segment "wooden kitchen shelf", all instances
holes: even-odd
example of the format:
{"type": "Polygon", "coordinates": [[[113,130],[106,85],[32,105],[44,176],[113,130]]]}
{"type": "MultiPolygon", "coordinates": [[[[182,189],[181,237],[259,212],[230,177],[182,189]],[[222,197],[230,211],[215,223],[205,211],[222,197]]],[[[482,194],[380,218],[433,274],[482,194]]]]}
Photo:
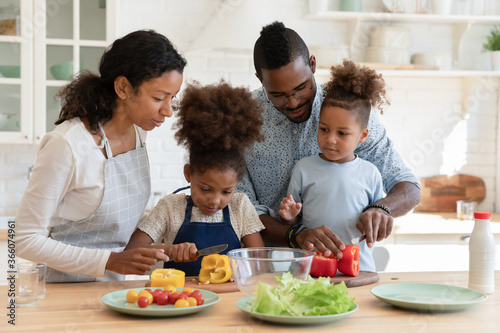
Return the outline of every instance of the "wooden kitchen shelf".
{"type": "MultiPolygon", "coordinates": [[[[347,25],[347,34],[346,39],[352,50],[352,42],[365,32],[361,31],[360,27],[362,23],[376,23],[379,25],[390,25],[394,23],[421,24],[449,24],[453,25],[453,43],[452,50],[453,60],[457,61],[465,34],[470,30],[471,26],[479,24],[488,25],[500,24],[500,16],[496,15],[445,15],[423,14],[392,13],[388,12],[356,12],[329,11],[306,15],[305,19],[317,21],[328,21],[345,22],[347,25]]],[[[481,77],[490,72],[477,71],[478,73],[473,73],[475,71],[459,71],[463,73],[455,73],[455,71],[445,71],[451,73],[444,75],[442,70],[440,74],[434,74],[434,71],[422,71],[416,76],[474,76],[477,74],[481,77]]],[[[409,74],[402,70],[398,70],[396,75],[405,75],[409,74]]]]}
{"type": "Polygon", "coordinates": [[[389,12],[351,12],[330,11],[326,12],[319,12],[315,14],[310,14],[305,17],[306,19],[317,20],[342,20],[346,21],[350,20],[373,21],[402,22],[427,23],[436,23],[440,24],[455,23],[470,22],[476,24],[500,24],[500,16],[494,15],[489,16],[481,15],[446,15],[424,14],[391,13],[389,12]]]}
{"type": "MultiPolygon", "coordinates": [[[[448,71],[444,70],[378,70],[376,71],[384,76],[391,77],[489,77],[500,78],[500,71],[484,71],[462,70],[452,70],[448,71]]],[[[316,70],[315,77],[327,77],[329,80],[330,74],[330,70],[321,68],[316,70]]]]}

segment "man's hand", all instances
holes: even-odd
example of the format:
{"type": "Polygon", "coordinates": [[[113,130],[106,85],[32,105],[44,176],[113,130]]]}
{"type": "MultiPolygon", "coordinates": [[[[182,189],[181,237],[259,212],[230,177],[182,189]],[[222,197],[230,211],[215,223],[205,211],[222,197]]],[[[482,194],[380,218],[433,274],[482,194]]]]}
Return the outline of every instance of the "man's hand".
{"type": "Polygon", "coordinates": [[[140,247],[120,252],[111,252],[106,265],[106,269],[121,274],[129,274],[144,275],[147,271],[151,270],[153,265],[154,265],[159,261],[168,261],[169,257],[165,255],[163,249],[151,248],[143,248],[140,247]]]}
{"type": "Polygon", "coordinates": [[[298,245],[302,248],[310,251],[315,248],[319,251],[326,257],[330,257],[332,253],[336,257],[339,259],[343,257],[341,251],[345,249],[345,245],[335,233],[327,226],[324,225],[314,229],[309,229],[305,228],[298,234],[296,239],[298,245]]]}
{"type": "Polygon", "coordinates": [[[383,210],[379,208],[373,207],[367,210],[361,214],[355,226],[366,236],[366,242],[368,247],[372,248],[375,241],[381,241],[386,238],[391,234],[393,225],[393,217],[383,210]]]}

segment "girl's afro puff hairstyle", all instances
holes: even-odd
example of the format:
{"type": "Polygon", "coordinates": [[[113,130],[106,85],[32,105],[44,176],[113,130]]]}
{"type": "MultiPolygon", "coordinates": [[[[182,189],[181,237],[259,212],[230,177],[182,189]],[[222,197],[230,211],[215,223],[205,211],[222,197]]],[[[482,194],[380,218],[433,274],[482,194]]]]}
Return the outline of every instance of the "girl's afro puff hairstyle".
{"type": "Polygon", "coordinates": [[[191,169],[203,173],[208,169],[214,167],[222,171],[232,168],[237,174],[239,180],[244,175],[246,168],[244,157],[245,151],[251,148],[256,141],[262,142],[265,138],[260,131],[263,123],[262,110],[247,88],[239,87],[233,87],[222,79],[221,82],[202,86],[197,82],[192,82],[184,89],[179,106],[178,118],[173,127],[177,129],[175,136],[178,143],[186,147],[189,152],[189,162],[191,169]]]}

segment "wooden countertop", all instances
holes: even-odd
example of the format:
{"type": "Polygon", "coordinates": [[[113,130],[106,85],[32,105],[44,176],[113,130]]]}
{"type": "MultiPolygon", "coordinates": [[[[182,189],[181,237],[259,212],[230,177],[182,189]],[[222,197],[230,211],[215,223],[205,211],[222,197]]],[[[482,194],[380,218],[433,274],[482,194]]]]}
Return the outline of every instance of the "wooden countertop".
{"type": "MultiPolygon", "coordinates": [[[[349,289],[349,295],[355,297],[359,308],[355,313],[336,322],[307,326],[294,326],[271,324],[252,319],[235,306],[237,301],[245,295],[239,292],[220,294],[221,300],[213,306],[195,314],[185,316],[160,318],[128,316],[114,311],[101,302],[101,297],[110,292],[130,288],[143,287],[144,281],[107,282],[64,284],[52,284],[47,286],[47,298],[40,300],[37,307],[16,309],[16,326],[7,325],[6,306],[1,307],[0,331],[25,332],[128,332],[183,332],[252,333],[303,332],[307,330],[320,333],[336,331],[341,332],[440,332],[495,332],[500,326],[500,271],[496,271],[496,291],[485,301],[463,311],[443,313],[421,313],[398,309],[375,298],[370,292],[373,287],[380,284],[403,282],[422,282],[447,284],[466,287],[468,276],[466,272],[381,273],[379,283],[349,289]]],[[[5,301],[7,287],[1,286],[0,293],[5,301]]]]}

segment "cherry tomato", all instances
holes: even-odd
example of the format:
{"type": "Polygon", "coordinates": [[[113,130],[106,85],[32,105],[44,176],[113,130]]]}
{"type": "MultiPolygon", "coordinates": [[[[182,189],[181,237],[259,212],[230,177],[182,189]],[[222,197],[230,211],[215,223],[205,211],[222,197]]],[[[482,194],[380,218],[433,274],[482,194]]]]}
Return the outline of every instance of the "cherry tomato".
{"type": "Polygon", "coordinates": [[[181,293],[177,292],[172,292],[169,296],[169,304],[175,304],[177,300],[178,300],[181,293]]]}
{"type": "Polygon", "coordinates": [[[202,294],[200,290],[196,290],[192,291],[189,295],[191,297],[196,297],[194,298],[201,296],[202,294]]]}
{"type": "Polygon", "coordinates": [[[138,299],[137,303],[140,308],[144,308],[148,306],[150,303],[149,304],[149,299],[147,298],[148,297],[142,296],[138,299]]]}
{"type": "Polygon", "coordinates": [[[153,298],[153,303],[157,303],[157,298],[159,294],[163,292],[164,291],[160,289],[156,289],[155,292],[154,290],[152,294],[153,298]]]}
{"type": "Polygon", "coordinates": [[[189,304],[190,308],[191,307],[197,306],[197,299],[193,297],[188,297],[187,300],[189,304]]]}
{"type": "Polygon", "coordinates": [[[145,297],[148,299],[150,305],[153,301],[153,297],[152,295],[149,291],[145,290],[141,290],[143,291],[140,291],[138,295],[140,297],[138,298],[145,297]]]}
{"type": "Polygon", "coordinates": [[[188,293],[189,294],[195,290],[191,287],[187,287],[185,288],[184,288],[182,292],[184,293],[188,293]]]}
{"type": "Polygon", "coordinates": [[[134,303],[138,300],[139,296],[138,297],[138,292],[134,290],[129,290],[126,295],[126,298],[129,303],[134,303]]]}
{"type": "Polygon", "coordinates": [[[145,290],[152,294],[153,293],[152,289],[148,288],[145,288],[147,289],[143,289],[145,290]]]}
{"type": "Polygon", "coordinates": [[[168,292],[164,291],[162,291],[157,297],[157,304],[160,305],[165,305],[169,303],[169,296],[168,292]]]}
{"type": "Polygon", "coordinates": [[[187,293],[180,293],[178,297],[178,299],[182,299],[187,300],[188,296],[189,297],[187,293]]]}
{"type": "Polygon", "coordinates": [[[177,290],[175,286],[171,285],[168,285],[164,287],[165,292],[167,290],[168,290],[172,292],[176,292],[177,290]]]}
{"type": "Polygon", "coordinates": [[[201,305],[204,304],[204,299],[202,295],[200,294],[201,295],[196,295],[190,296],[196,299],[197,301],[197,305],[201,305]]]}
{"type": "Polygon", "coordinates": [[[175,302],[175,308],[185,308],[190,306],[188,301],[184,299],[180,299],[175,302]]]}

